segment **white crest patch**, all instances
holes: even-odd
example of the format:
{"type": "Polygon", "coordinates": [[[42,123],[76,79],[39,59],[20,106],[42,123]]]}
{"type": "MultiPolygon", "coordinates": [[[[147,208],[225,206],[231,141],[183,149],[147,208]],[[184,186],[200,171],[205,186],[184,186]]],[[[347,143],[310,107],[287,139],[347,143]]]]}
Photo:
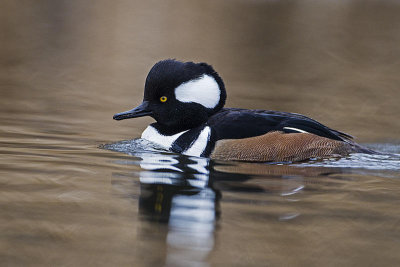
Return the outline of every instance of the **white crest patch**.
{"type": "Polygon", "coordinates": [[[210,127],[206,126],[201,132],[194,143],[193,142],[192,146],[183,153],[185,155],[194,156],[198,156],[198,157],[202,154],[206,147],[208,143],[210,136],[211,131],[210,127]]]}
{"type": "Polygon", "coordinates": [[[214,78],[208,75],[204,75],[199,78],[194,80],[189,81],[178,86],[175,90],[175,96],[177,100],[187,103],[192,102],[200,104],[207,108],[215,108],[219,102],[220,98],[220,89],[218,84],[214,78]]]}
{"type": "Polygon", "coordinates": [[[174,141],[179,138],[179,136],[186,132],[187,131],[180,132],[174,135],[168,136],[160,134],[153,126],[148,126],[144,131],[141,136],[142,139],[145,139],[160,146],[161,147],[167,150],[169,150],[174,141]]]}

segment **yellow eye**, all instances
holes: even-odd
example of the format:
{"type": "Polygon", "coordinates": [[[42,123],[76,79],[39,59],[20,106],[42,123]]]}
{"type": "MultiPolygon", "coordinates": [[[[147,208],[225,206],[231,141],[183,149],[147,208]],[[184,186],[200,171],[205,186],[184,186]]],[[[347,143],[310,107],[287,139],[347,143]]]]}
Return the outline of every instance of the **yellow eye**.
{"type": "Polygon", "coordinates": [[[167,97],[166,96],[162,96],[161,98],[160,96],[160,101],[162,102],[166,102],[167,101],[167,97]]]}

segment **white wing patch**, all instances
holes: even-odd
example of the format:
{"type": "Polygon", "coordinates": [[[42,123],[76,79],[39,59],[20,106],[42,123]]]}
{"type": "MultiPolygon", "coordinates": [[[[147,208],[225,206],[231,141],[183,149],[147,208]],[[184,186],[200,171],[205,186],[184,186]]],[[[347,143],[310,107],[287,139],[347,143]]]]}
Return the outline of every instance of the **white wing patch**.
{"type": "Polygon", "coordinates": [[[174,135],[168,136],[160,134],[153,126],[148,126],[144,131],[141,136],[142,139],[145,139],[158,145],[163,148],[167,150],[169,150],[174,141],[181,135],[187,131],[180,132],[174,135]]]}
{"type": "Polygon", "coordinates": [[[286,129],[296,131],[302,133],[308,133],[308,132],[297,128],[289,127],[283,127],[283,129],[286,129]]]}
{"type": "Polygon", "coordinates": [[[192,146],[183,153],[185,155],[194,156],[198,156],[198,157],[202,154],[206,147],[208,143],[210,136],[211,131],[210,127],[206,126],[201,132],[194,143],[193,142],[192,146]]]}
{"type": "Polygon", "coordinates": [[[216,107],[219,102],[220,98],[220,89],[218,84],[214,78],[208,75],[204,75],[199,78],[194,80],[189,81],[178,86],[175,90],[175,96],[177,100],[187,103],[192,102],[200,104],[207,108],[212,108],[216,107]]]}

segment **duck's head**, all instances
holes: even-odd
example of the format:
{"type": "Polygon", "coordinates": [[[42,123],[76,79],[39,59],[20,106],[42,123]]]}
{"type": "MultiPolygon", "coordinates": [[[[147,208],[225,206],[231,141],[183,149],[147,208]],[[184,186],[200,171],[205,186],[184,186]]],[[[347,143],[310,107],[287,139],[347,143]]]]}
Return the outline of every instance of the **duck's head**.
{"type": "Polygon", "coordinates": [[[158,62],[154,65],[150,71],[146,79],[143,102],[137,107],[128,111],[113,115],[115,120],[120,120],[145,116],[151,116],[157,121],[158,127],[165,131],[172,132],[193,128],[207,121],[209,117],[217,112],[224,106],[226,98],[226,93],[223,81],[212,67],[205,63],[182,62],[169,59],[158,62]]]}

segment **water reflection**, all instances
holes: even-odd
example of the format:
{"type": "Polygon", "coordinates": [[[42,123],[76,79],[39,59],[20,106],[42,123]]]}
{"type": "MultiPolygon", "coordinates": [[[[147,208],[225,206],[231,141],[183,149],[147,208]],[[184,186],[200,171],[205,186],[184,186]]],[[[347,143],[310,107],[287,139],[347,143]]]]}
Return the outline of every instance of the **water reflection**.
{"type": "MultiPolygon", "coordinates": [[[[132,155],[131,160],[114,162],[129,167],[129,176],[137,193],[129,196],[137,201],[140,223],[137,228],[138,236],[138,258],[148,255],[145,261],[146,265],[163,264],[169,266],[208,266],[212,258],[225,249],[236,249],[232,242],[238,246],[252,235],[252,251],[260,251],[260,246],[280,246],[271,240],[279,240],[283,237],[291,240],[292,234],[298,236],[311,231],[329,218],[329,228],[340,235],[331,237],[341,239],[342,228],[335,228],[337,224],[342,225],[344,219],[364,218],[361,224],[370,225],[371,213],[381,211],[372,209],[367,212],[361,212],[367,206],[379,205],[376,197],[362,186],[377,182],[373,177],[366,180],[366,173],[379,176],[398,177],[398,171],[393,169],[400,163],[398,155],[392,154],[399,151],[390,145],[390,157],[383,155],[379,157],[354,154],[346,158],[337,158],[316,160],[294,164],[280,164],[213,161],[206,158],[198,158],[169,153],[158,149],[145,140],[136,139],[105,145],[103,148],[132,155]],[[264,229],[278,229],[285,231],[293,228],[298,229],[290,234],[275,233],[264,229]],[[380,167],[376,169],[370,169],[375,165],[380,167]]],[[[299,240],[314,238],[313,235],[304,234],[299,240]]],[[[287,244],[279,248],[285,249],[287,244]]]]}
{"type": "MultiPolygon", "coordinates": [[[[152,260],[156,258],[168,266],[207,266],[207,260],[214,249],[218,236],[217,225],[221,214],[220,203],[223,193],[227,195],[223,201],[227,203],[249,204],[255,207],[264,207],[271,204],[259,195],[267,195],[282,198],[288,203],[295,203],[301,200],[301,195],[306,185],[304,177],[329,175],[333,173],[340,173],[341,169],[317,168],[299,168],[288,165],[257,164],[228,162],[215,162],[205,158],[189,157],[159,151],[155,153],[144,149],[148,145],[139,140],[125,141],[105,146],[105,148],[127,153],[134,157],[132,161],[119,163],[140,166],[139,170],[134,172],[133,177],[139,176],[140,195],[138,197],[138,207],[141,223],[138,229],[140,245],[139,253],[148,253],[154,245],[152,240],[158,239],[157,245],[162,247],[157,249],[158,257],[152,256],[152,260]],[[230,197],[232,193],[236,194],[235,198],[230,197]]],[[[302,215],[294,207],[274,213],[271,220],[278,221],[291,221],[302,215]]]]}
{"type": "MultiPolygon", "coordinates": [[[[204,266],[207,258],[214,246],[214,235],[216,224],[219,214],[219,206],[220,192],[213,188],[208,169],[209,161],[204,158],[189,158],[166,154],[141,153],[134,155],[141,158],[140,165],[143,170],[139,172],[140,182],[139,213],[142,220],[168,224],[164,238],[166,255],[164,260],[167,266],[204,266]]],[[[145,242],[149,235],[147,231],[142,231],[141,235],[145,242]]],[[[152,231],[159,226],[154,224],[152,228],[147,228],[148,231],[152,231]]]]}

